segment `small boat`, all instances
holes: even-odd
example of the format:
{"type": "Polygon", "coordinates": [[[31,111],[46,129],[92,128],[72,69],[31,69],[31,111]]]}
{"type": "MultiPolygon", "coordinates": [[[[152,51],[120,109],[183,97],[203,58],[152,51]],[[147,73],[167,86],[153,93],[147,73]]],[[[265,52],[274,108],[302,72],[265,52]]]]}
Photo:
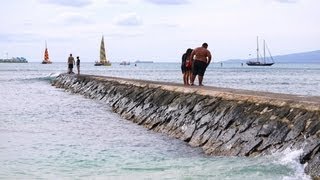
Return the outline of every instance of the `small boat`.
{"type": "Polygon", "coordinates": [[[47,47],[47,43],[45,43],[45,48],[44,57],[44,61],[43,59],[42,64],[52,64],[52,63],[49,58],[49,55],[47,47]]]}
{"type": "Polygon", "coordinates": [[[130,65],[130,62],[124,61],[123,61],[119,64],[122,65],[130,65]]]}
{"type": "Polygon", "coordinates": [[[265,42],[265,40],[262,42],[264,42],[263,49],[263,58],[260,54],[259,49],[259,41],[257,36],[257,57],[256,61],[249,61],[245,63],[249,66],[271,66],[275,63],[274,62],[273,58],[265,42]],[[267,62],[266,59],[266,47],[268,51],[270,56],[271,62],[267,62]]]}
{"type": "Polygon", "coordinates": [[[102,38],[100,46],[100,61],[96,61],[94,65],[97,66],[111,66],[111,64],[107,58],[104,44],[104,38],[102,35],[102,38]]]}

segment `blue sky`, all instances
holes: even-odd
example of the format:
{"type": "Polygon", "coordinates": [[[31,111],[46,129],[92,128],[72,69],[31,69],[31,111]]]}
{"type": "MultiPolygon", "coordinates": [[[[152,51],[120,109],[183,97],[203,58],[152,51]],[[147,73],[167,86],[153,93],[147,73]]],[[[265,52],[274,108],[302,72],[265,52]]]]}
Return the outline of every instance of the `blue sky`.
{"type": "Polygon", "coordinates": [[[107,55],[111,61],[121,61],[150,60],[158,62],[180,62],[181,56],[188,47],[194,48],[206,41],[209,45],[209,49],[212,53],[215,62],[231,59],[242,58],[249,58],[249,54],[254,54],[256,46],[256,36],[266,40],[273,55],[279,55],[300,52],[319,50],[320,34],[319,12],[320,0],[200,0],[27,0],[0,1],[0,19],[1,23],[0,34],[0,58],[16,56],[23,56],[32,62],[42,61],[46,40],[49,50],[50,57],[53,62],[65,62],[70,52],[80,57],[82,61],[93,62],[99,58],[99,46],[102,35],[104,35],[107,55]]]}

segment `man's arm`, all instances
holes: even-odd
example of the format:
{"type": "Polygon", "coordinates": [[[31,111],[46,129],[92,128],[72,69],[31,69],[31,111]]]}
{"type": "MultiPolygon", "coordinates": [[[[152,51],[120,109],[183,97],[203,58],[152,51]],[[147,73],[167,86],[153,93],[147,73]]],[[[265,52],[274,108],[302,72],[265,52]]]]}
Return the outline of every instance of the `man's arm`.
{"type": "Polygon", "coordinates": [[[194,57],[196,49],[194,49],[191,53],[190,58],[192,62],[194,61],[194,57]]]}
{"type": "Polygon", "coordinates": [[[211,61],[212,57],[210,51],[208,51],[207,60],[208,60],[207,63],[209,65],[211,61]]]}

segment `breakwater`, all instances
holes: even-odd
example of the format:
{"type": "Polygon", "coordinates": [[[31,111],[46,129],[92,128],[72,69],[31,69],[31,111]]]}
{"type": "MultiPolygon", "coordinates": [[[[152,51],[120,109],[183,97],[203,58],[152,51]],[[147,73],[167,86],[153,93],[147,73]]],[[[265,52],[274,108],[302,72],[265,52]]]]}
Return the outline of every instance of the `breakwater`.
{"type": "Polygon", "coordinates": [[[89,98],[98,99],[107,103],[124,118],[155,131],[167,134],[187,142],[192,146],[201,147],[205,153],[212,155],[235,156],[253,156],[262,155],[285,151],[286,149],[301,150],[300,163],[305,164],[305,172],[314,177],[320,177],[320,97],[305,97],[289,95],[209,87],[187,87],[177,84],[125,79],[120,78],[84,75],[73,75],[61,74],[54,80],[53,85],[71,92],[81,94],[89,98]]]}

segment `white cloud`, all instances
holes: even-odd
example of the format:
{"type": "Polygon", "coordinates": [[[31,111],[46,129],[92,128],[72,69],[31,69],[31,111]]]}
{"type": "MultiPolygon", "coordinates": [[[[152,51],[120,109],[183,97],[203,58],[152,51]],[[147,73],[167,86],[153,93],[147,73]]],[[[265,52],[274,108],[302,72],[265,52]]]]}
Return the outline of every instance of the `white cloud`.
{"type": "Polygon", "coordinates": [[[55,21],[58,23],[63,22],[61,23],[67,25],[84,24],[92,24],[94,21],[92,19],[85,15],[80,13],[71,12],[67,12],[62,14],[61,14],[57,17],[55,21]]]}
{"type": "Polygon", "coordinates": [[[53,4],[62,6],[77,7],[82,7],[87,6],[93,3],[92,2],[91,0],[39,0],[40,2],[49,4],[53,4]]]}
{"type": "Polygon", "coordinates": [[[188,0],[144,0],[147,2],[154,3],[152,4],[167,5],[178,5],[190,3],[189,2],[188,0]]]}
{"type": "Polygon", "coordinates": [[[129,0],[107,0],[106,2],[109,4],[128,4],[129,2],[129,0]]]}
{"type": "Polygon", "coordinates": [[[120,16],[115,18],[114,22],[116,25],[123,26],[138,26],[142,25],[142,19],[135,13],[130,13],[121,15],[120,16]]]}
{"type": "Polygon", "coordinates": [[[300,0],[274,0],[277,1],[281,3],[296,3],[300,0]]]}

